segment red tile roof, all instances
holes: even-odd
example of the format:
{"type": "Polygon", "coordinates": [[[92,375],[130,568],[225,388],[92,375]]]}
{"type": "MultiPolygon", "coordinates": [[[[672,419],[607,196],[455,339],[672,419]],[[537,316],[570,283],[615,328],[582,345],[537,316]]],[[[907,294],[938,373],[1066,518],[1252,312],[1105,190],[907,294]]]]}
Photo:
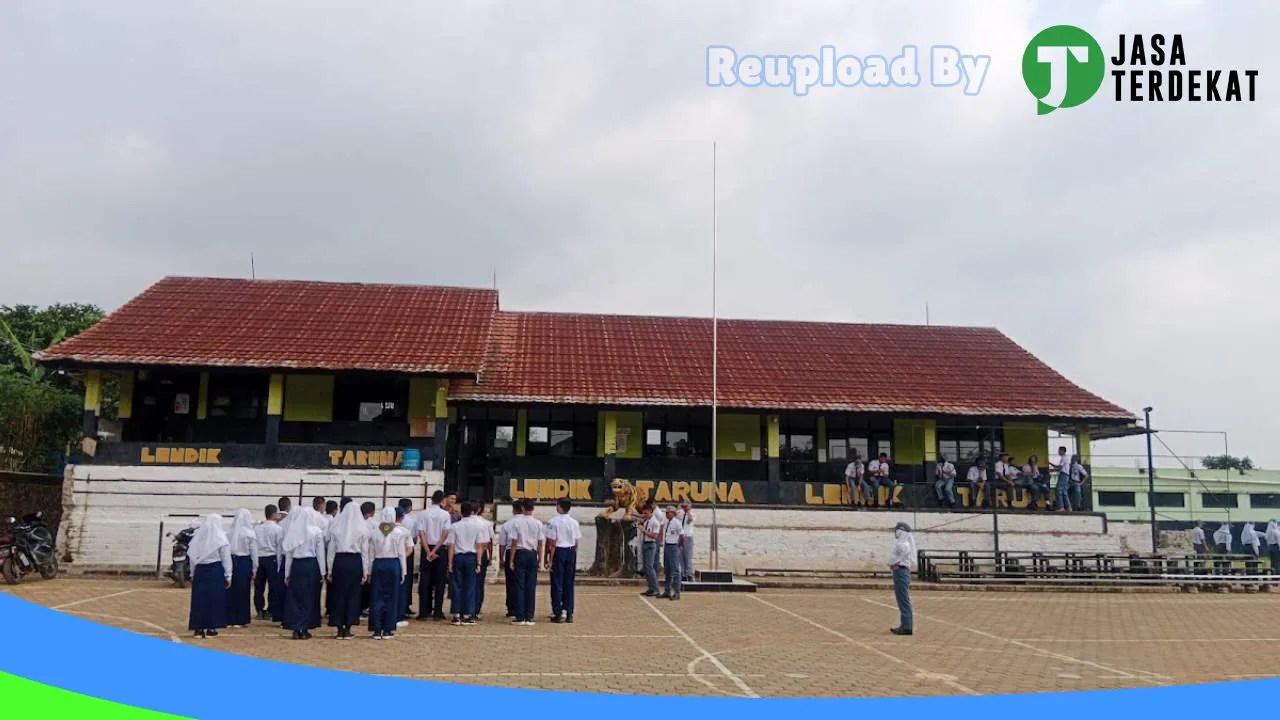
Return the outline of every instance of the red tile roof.
{"type": "MultiPolygon", "coordinates": [[[[719,322],[719,406],[747,409],[784,409],[1130,420],[1132,414],[1074,385],[995,329],[949,327],[724,320],[719,322]]],[[[712,328],[710,319],[499,312],[495,321],[488,361],[479,382],[453,382],[450,395],[457,400],[527,403],[569,403],[626,406],[708,406],[711,401],[712,328]]]]}
{"type": "Polygon", "coordinates": [[[291,281],[169,277],[161,280],[89,330],[39,354],[40,361],[65,361],[102,365],[152,365],[333,370],[362,370],[410,373],[475,375],[483,363],[491,322],[497,310],[497,293],[491,290],[414,286],[291,281]]]}

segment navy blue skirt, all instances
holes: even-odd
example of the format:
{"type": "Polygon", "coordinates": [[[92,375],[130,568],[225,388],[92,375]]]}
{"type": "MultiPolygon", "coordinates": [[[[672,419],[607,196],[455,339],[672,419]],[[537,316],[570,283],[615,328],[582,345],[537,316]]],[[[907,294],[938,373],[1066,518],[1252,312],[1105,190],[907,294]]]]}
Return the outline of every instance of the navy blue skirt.
{"type": "Polygon", "coordinates": [[[374,632],[393,632],[396,628],[400,600],[399,595],[402,579],[400,561],[396,558],[383,558],[374,560],[371,577],[371,604],[369,622],[369,629],[374,632]]]}
{"type": "Polygon", "coordinates": [[[363,561],[360,553],[336,553],[331,573],[332,581],[328,588],[329,622],[330,627],[351,627],[359,625],[361,610],[361,590],[363,574],[363,561]]]}
{"type": "Polygon", "coordinates": [[[192,631],[214,630],[226,627],[227,592],[224,568],[220,561],[198,565],[195,569],[192,576],[190,613],[188,629],[192,631]]]}
{"type": "Polygon", "coordinates": [[[320,575],[317,558],[301,558],[292,560],[287,597],[288,608],[287,613],[286,629],[297,631],[305,631],[320,627],[318,600],[317,595],[322,579],[320,575]]]}
{"type": "Polygon", "coordinates": [[[253,565],[251,556],[232,556],[232,563],[233,570],[231,587],[227,590],[227,624],[237,626],[250,624],[251,618],[251,601],[253,565]]]}

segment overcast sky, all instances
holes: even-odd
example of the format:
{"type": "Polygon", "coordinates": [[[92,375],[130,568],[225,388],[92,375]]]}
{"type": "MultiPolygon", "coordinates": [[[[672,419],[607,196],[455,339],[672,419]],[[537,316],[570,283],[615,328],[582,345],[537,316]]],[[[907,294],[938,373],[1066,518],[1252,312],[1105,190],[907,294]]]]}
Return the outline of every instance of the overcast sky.
{"type": "MultiPolygon", "coordinates": [[[[1274,37],[1280,5],[1266,0],[1127,2],[773,2],[650,0],[646,2],[6,2],[0,13],[0,304],[84,301],[112,309],[165,274],[248,276],[252,252],[259,277],[490,286],[495,268],[503,306],[509,309],[705,315],[710,313],[712,141],[719,143],[719,306],[722,317],[923,323],[927,301],[933,323],[997,327],[1075,382],[1135,412],[1153,404],[1157,427],[1228,432],[1231,451],[1279,467],[1276,362],[1279,353],[1280,204],[1274,201],[1280,102],[1274,37]],[[1083,26],[1112,54],[1117,33],[1182,32],[1189,67],[1262,70],[1254,104],[1115,104],[1109,79],[1092,102],[1040,118],[1020,76],[1021,54],[1033,33],[1058,22],[1083,26]],[[705,51],[714,43],[745,53],[811,54],[827,43],[856,56],[945,43],[993,59],[985,85],[975,98],[951,89],[820,88],[803,99],[779,88],[707,88],[705,51]]],[[[1222,437],[1179,435],[1165,441],[1189,458],[1221,450],[1222,437]]],[[[1137,460],[1132,443],[1096,449],[1126,467],[1137,460]]]]}

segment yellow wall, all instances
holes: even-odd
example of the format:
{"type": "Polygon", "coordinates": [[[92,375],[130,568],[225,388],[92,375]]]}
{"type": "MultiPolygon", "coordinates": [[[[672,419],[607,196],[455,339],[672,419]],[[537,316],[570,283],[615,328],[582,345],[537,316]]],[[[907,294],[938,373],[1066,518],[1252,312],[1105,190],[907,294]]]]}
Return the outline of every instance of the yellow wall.
{"type": "Polygon", "coordinates": [[[452,418],[451,411],[447,403],[449,386],[449,381],[446,379],[439,379],[436,384],[435,409],[435,416],[437,419],[448,418],[452,418]]]}
{"type": "MultiPolygon", "coordinates": [[[[334,377],[330,375],[287,375],[284,382],[283,417],[285,421],[320,422],[332,422],[333,406],[334,377]]],[[[279,376],[273,376],[272,391],[275,386],[274,378],[279,376]]]]}
{"type": "Polygon", "coordinates": [[[284,393],[284,376],[280,374],[271,374],[269,381],[269,390],[267,408],[268,415],[281,415],[283,407],[284,393]]]}
{"type": "Polygon", "coordinates": [[[604,457],[608,449],[606,439],[609,433],[608,422],[609,415],[614,418],[613,438],[616,446],[616,434],[622,431],[629,432],[625,450],[617,453],[615,446],[616,457],[627,459],[638,459],[643,457],[644,441],[643,412],[624,412],[616,411],[610,412],[600,411],[597,417],[597,452],[599,457],[604,457]]]}
{"type": "Polygon", "coordinates": [[[752,460],[752,447],[758,447],[761,440],[761,420],[759,415],[739,414],[722,414],[718,415],[717,424],[717,458],[725,460],[752,460]],[[742,450],[737,449],[738,444],[742,445],[742,450]]]}
{"type": "Polygon", "coordinates": [[[84,410],[96,413],[100,410],[101,400],[101,386],[102,382],[101,371],[97,370],[91,370],[86,373],[85,382],[84,410]]]}
{"type": "Polygon", "coordinates": [[[517,412],[517,418],[515,452],[517,457],[523,457],[526,453],[528,429],[527,410],[520,408],[517,412]]]}
{"type": "Polygon", "coordinates": [[[414,377],[409,380],[409,396],[407,417],[410,422],[423,419],[432,419],[436,417],[435,408],[435,397],[437,384],[435,379],[414,377]]]}
{"type": "Polygon", "coordinates": [[[766,417],[766,457],[772,458],[776,458],[780,456],[780,418],[776,415],[771,415],[766,417]]]}
{"type": "Polygon", "coordinates": [[[1077,429],[1077,452],[1081,463],[1087,465],[1091,464],[1091,441],[1090,434],[1086,428],[1082,427],[1077,429]]]}
{"type": "Polygon", "coordinates": [[[133,371],[125,371],[119,374],[119,393],[117,417],[122,420],[130,419],[132,412],[135,376],[133,371]]]}
{"type": "Polygon", "coordinates": [[[1048,435],[1048,425],[1042,423],[1006,422],[1003,427],[1003,443],[1004,451],[1012,455],[1018,464],[1024,464],[1031,454],[1037,455],[1042,466],[1047,465],[1046,451],[1048,435]]]}
{"type": "Polygon", "coordinates": [[[196,419],[203,420],[207,419],[208,406],[209,373],[201,372],[199,378],[199,384],[196,419]]]}
{"type": "Polygon", "coordinates": [[[936,428],[935,421],[931,419],[894,419],[893,446],[894,457],[889,459],[895,464],[917,464],[925,462],[927,454],[936,454],[936,438],[933,453],[928,452],[926,443],[929,436],[935,436],[936,428]]]}

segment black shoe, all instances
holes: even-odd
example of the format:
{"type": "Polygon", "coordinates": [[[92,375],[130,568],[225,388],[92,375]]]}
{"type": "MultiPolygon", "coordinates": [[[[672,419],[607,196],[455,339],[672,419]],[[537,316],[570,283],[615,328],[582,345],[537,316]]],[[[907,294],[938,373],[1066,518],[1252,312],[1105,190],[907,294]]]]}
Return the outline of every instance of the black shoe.
{"type": "Polygon", "coordinates": [[[571,624],[574,622],[573,616],[574,615],[570,614],[565,617],[565,622],[571,624]]]}
{"type": "Polygon", "coordinates": [[[431,615],[431,621],[444,621],[448,618],[442,614],[431,615]]]}
{"type": "Polygon", "coordinates": [[[198,638],[205,638],[205,631],[197,630],[196,632],[195,630],[193,637],[198,638]]]}
{"type": "Polygon", "coordinates": [[[655,592],[646,590],[642,595],[642,596],[647,597],[653,597],[657,595],[657,593],[655,592]]]}
{"type": "Polygon", "coordinates": [[[312,639],[312,634],[308,631],[303,631],[302,634],[302,638],[306,640],[312,639]]]}
{"type": "Polygon", "coordinates": [[[890,632],[895,635],[904,636],[908,636],[913,635],[913,631],[909,630],[904,630],[899,627],[890,628],[890,632]]]}
{"type": "Polygon", "coordinates": [[[208,630],[206,634],[208,638],[209,637],[217,637],[219,634],[217,630],[208,630]]]}
{"type": "Polygon", "coordinates": [[[300,640],[304,638],[301,632],[294,630],[291,636],[293,640],[300,640]]]}
{"type": "Polygon", "coordinates": [[[558,616],[556,616],[552,618],[551,617],[550,622],[557,624],[558,624],[564,621],[558,616]]]}

